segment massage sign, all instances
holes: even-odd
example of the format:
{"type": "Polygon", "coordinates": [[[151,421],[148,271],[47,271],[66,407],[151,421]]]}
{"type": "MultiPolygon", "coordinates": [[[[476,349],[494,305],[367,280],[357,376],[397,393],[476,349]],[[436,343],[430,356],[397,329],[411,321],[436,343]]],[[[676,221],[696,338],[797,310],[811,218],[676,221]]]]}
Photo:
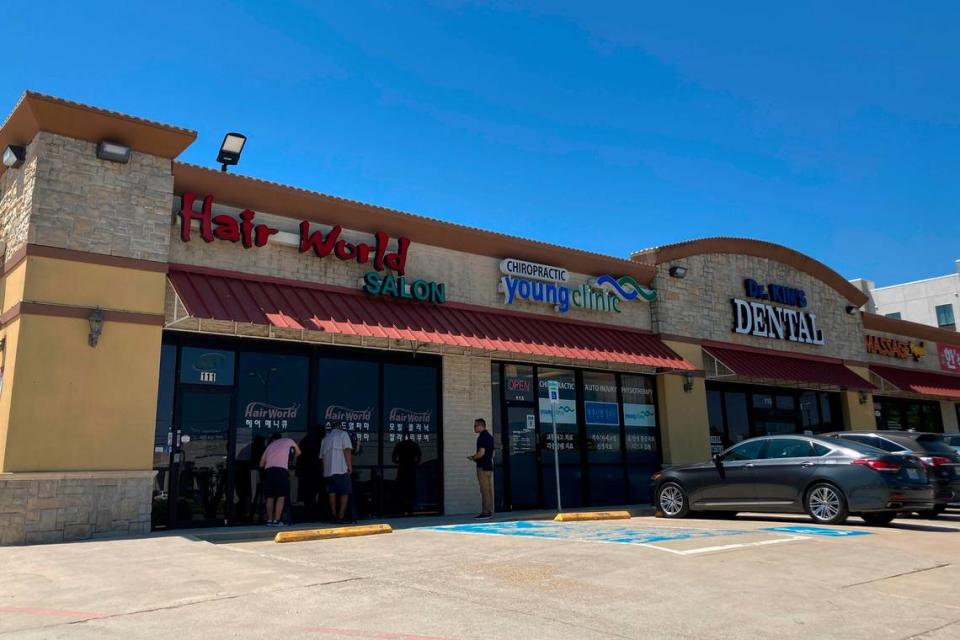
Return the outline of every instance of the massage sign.
{"type": "MultiPolygon", "coordinates": [[[[408,282],[405,273],[408,251],[412,241],[402,236],[394,242],[389,235],[383,232],[374,233],[372,242],[351,242],[344,238],[341,226],[337,225],[326,231],[313,229],[310,222],[302,221],[299,226],[298,248],[300,253],[313,253],[318,259],[332,256],[338,260],[372,266],[372,270],[362,277],[361,289],[371,295],[438,304],[445,302],[445,284],[417,279],[408,282]]],[[[224,241],[238,244],[245,249],[265,247],[271,236],[279,234],[280,230],[263,223],[255,223],[255,211],[245,209],[236,217],[225,214],[213,214],[213,197],[209,195],[204,198],[199,212],[194,209],[196,195],[188,192],[181,195],[181,208],[178,214],[181,226],[180,234],[182,242],[190,242],[192,238],[192,223],[198,220],[200,236],[204,242],[224,241]]]]}
{"type": "Polygon", "coordinates": [[[762,285],[752,279],[746,279],[744,283],[747,300],[736,298],[732,299],[734,315],[734,332],[742,334],[816,345],[824,345],[822,331],[818,328],[816,314],[803,310],[808,306],[804,290],[776,284],[762,285]]]}

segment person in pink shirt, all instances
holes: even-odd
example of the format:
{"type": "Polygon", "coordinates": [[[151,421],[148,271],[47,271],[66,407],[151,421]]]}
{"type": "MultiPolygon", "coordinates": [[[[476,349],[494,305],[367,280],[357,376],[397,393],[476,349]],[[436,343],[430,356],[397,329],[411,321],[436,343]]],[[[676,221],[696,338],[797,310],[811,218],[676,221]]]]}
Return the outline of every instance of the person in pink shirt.
{"type": "Polygon", "coordinates": [[[301,451],[295,440],[274,432],[271,437],[271,442],[262,455],[259,465],[264,471],[264,494],[266,498],[267,526],[281,526],[285,498],[289,492],[289,462],[291,448],[294,452],[296,457],[300,457],[301,451]]]}

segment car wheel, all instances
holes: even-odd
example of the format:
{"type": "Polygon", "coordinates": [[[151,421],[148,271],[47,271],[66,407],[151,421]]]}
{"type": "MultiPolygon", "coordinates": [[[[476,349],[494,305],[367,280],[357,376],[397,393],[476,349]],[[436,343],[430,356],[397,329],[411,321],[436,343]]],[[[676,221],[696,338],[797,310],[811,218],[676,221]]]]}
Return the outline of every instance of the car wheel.
{"type": "Polygon", "coordinates": [[[819,483],[810,488],[806,496],[805,504],[807,512],[816,523],[823,524],[841,524],[846,521],[849,514],[846,500],[843,494],[836,486],[826,483],[819,483]]]}
{"type": "Polygon", "coordinates": [[[667,482],[660,487],[657,496],[657,506],[659,510],[665,516],[669,518],[682,518],[687,516],[690,511],[688,498],[686,493],[680,485],[674,482],[667,482]]]}
{"type": "Polygon", "coordinates": [[[896,518],[897,512],[873,512],[860,514],[860,516],[868,526],[884,526],[889,524],[896,518]]]}

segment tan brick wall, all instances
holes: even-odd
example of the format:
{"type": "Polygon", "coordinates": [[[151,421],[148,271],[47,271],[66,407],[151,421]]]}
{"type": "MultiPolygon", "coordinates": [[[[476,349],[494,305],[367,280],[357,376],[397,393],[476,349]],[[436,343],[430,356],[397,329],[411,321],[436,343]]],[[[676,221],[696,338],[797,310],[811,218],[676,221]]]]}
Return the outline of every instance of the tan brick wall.
{"type": "Polygon", "coordinates": [[[96,156],[94,143],[72,139],[41,131],[30,146],[36,153],[36,179],[30,219],[29,242],[49,246],[103,254],[166,262],[169,251],[170,198],[174,188],[170,160],[133,152],[127,165],[100,160],[96,156]]]}
{"type": "MultiPolygon", "coordinates": [[[[572,308],[566,313],[558,313],[548,304],[523,302],[505,305],[503,294],[498,292],[500,259],[461,252],[420,243],[412,236],[406,271],[408,279],[420,278],[446,283],[446,300],[485,306],[500,310],[509,309],[550,317],[585,320],[649,330],[651,325],[649,304],[639,300],[621,303],[622,313],[601,313],[572,308]]],[[[188,243],[180,239],[180,222],[178,216],[170,228],[170,262],[194,265],[308,282],[358,288],[363,274],[371,270],[370,266],[342,261],[331,255],[321,259],[310,252],[300,254],[297,247],[270,243],[265,247],[245,249],[240,245],[221,240],[205,243],[195,228],[188,243]]],[[[281,230],[297,234],[300,221],[257,212],[254,222],[264,223],[281,230]]],[[[372,242],[372,234],[347,230],[340,236],[352,241],[372,242]]],[[[584,281],[599,274],[571,274],[569,287],[576,288],[584,281]]],[[[236,216],[240,210],[214,204],[214,215],[221,213],[236,216]]],[[[315,223],[311,229],[327,232],[329,227],[315,223]]],[[[179,211],[180,201],[176,197],[173,212],[179,211]]]]}
{"type": "Polygon", "coordinates": [[[443,408],[444,503],[445,514],[479,513],[481,506],[475,464],[464,458],[475,451],[476,439],[473,429],[473,421],[480,417],[484,418],[492,434],[492,404],[490,370],[490,359],[464,356],[445,355],[442,360],[443,408]]]}
{"type": "Polygon", "coordinates": [[[670,264],[659,265],[656,281],[660,299],[652,305],[654,331],[659,333],[727,342],[767,349],[863,361],[864,356],[862,324],[857,314],[848,314],[845,309],[850,302],[832,288],[806,273],[772,260],[744,255],[720,254],[704,254],[676,261],[689,269],[684,279],[670,277],[668,271],[670,264]],[[822,330],[825,344],[821,346],[740,334],[733,332],[734,318],[731,298],[746,299],[743,281],[749,277],[764,285],[772,283],[804,289],[809,305],[803,310],[816,314],[818,327],[822,330]]]}

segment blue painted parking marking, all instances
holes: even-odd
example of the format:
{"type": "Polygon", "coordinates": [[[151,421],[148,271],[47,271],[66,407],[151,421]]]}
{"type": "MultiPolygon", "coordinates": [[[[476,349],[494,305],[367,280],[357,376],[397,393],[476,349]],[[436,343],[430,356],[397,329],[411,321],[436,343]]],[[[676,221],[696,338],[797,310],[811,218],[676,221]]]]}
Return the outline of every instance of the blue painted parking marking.
{"type": "Polygon", "coordinates": [[[512,521],[438,526],[421,528],[421,530],[473,534],[527,537],[547,539],[642,545],[649,545],[653,543],[756,534],[754,530],[677,528],[659,527],[634,527],[588,524],[589,523],[559,523],[547,521],[512,521]]]}
{"type": "Polygon", "coordinates": [[[869,535],[873,535],[873,532],[858,530],[847,530],[832,528],[826,528],[810,526],[787,526],[783,527],[778,527],[766,528],[762,530],[769,531],[783,532],[801,535],[808,535],[830,537],[848,537],[869,535]]]}

